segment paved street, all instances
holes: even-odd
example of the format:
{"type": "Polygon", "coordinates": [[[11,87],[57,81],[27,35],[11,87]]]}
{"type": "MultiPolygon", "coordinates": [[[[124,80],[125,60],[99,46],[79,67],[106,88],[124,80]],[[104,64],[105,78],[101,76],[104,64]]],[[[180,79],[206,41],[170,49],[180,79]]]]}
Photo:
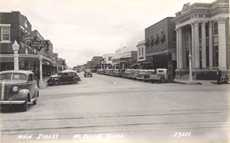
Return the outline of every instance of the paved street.
{"type": "Polygon", "coordinates": [[[93,78],[83,78],[79,84],[56,86],[48,87],[44,89],[40,90],[40,97],[37,105],[32,107],[26,112],[18,112],[0,113],[0,129],[4,137],[12,136],[16,139],[25,134],[35,135],[44,134],[57,134],[63,138],[72,138],[79,134],[90,134],[109,133],[117,136],[117,138],[129,138],[140,137],[157,138],[172,139],[176,140],[181,139],[204,139],[211,138],[224,140],[228,138],[228,132],[230,124],[228,119],[229,107],[229,85],[194,85],[172,84],[154,84],[131,80],[95,74],[93,78]]]}

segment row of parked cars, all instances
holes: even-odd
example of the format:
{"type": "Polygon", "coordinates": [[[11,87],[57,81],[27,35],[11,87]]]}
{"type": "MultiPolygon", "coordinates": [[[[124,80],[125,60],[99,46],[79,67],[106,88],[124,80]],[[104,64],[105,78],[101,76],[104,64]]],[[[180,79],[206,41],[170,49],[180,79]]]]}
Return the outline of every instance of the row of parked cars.
{"type": "Polygon", "coordinates": [[[134,79],[143,81],[156,82],[167,82],[168,80],[168,74],[167,69],[161,68],[159,68],[155,70],[153,69],[127,69],[123,70],[119,69],[99,69],[97,72],[100,74],[109,75],[111,76],[122,77],[130,79],[134,79]]]}
{"type": "Polygon", "coordinates": [[[51,86],[54,85],[69,84],[73,84],[77,83],[81,80],[79,76],[76,71],[72,70],[66,70],[62,71],[56,74],[50,76],[48,80],[47,81],[47,85],[51,86]]]}

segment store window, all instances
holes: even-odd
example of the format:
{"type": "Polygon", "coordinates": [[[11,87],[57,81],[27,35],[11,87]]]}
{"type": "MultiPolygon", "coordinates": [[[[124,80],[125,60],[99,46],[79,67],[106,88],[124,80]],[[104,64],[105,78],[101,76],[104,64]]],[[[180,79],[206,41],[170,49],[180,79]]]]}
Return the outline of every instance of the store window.
{"type": "Polygon", "coordinates": [[[10,27],[8,26],[2,26],[1,28],[0,26],[1,30],[1,41],[10,41],[10,27]]]}

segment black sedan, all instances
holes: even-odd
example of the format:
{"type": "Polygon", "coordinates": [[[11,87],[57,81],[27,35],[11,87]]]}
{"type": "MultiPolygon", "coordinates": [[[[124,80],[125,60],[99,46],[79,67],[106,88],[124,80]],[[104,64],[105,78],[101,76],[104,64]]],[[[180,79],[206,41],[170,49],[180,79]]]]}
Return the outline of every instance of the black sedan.
{"type": "Polygon", "coordinates": [[[12,105],[19,105],[23,107],[23,111],[26,111],[28,107],[28,104],[36,104],[37,100],[39,96],[39,89],[36,82],[33,72],[29,71],[25,71],[21,70],[15,71],[11,70],[13,71],[4,71],[0,72],[0,106],[3,107],[8,107],[12,105]]]}
{"type": "Polygon", "coordinates": [[[47,83],[49,86],[53,85],[68,84],[78,83],[81,79],[80,78],[76,72],[72,70],[65,70],[63,71],[62,71],[57,74],[50,76],[50,77],[47,82],[47,83]]]}

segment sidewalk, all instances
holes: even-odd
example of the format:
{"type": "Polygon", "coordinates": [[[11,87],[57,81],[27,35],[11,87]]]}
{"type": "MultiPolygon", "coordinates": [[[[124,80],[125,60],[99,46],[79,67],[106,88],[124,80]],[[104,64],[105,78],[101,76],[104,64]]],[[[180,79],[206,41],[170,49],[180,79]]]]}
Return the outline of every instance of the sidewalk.
{"type": "MultiPolygon", "coordinates": [[[[194,80],[191,82],[188,80],[184,80],[176,79],[175,78],[174,83],[182,84],[197,85],[212,85],[217,84],[217,81],[215,80],[194,80]]],[[[228,84],[230,84],[229,81],[228,84]]]]}
{"type": "Polygon", "coordinates": [[[39,88],[42,89],[46,88],[47,86],[47,80],[50,78],[46,77],[48,78],[44,78],[42,82],[38,84],[41,84],[39,88]]]}

